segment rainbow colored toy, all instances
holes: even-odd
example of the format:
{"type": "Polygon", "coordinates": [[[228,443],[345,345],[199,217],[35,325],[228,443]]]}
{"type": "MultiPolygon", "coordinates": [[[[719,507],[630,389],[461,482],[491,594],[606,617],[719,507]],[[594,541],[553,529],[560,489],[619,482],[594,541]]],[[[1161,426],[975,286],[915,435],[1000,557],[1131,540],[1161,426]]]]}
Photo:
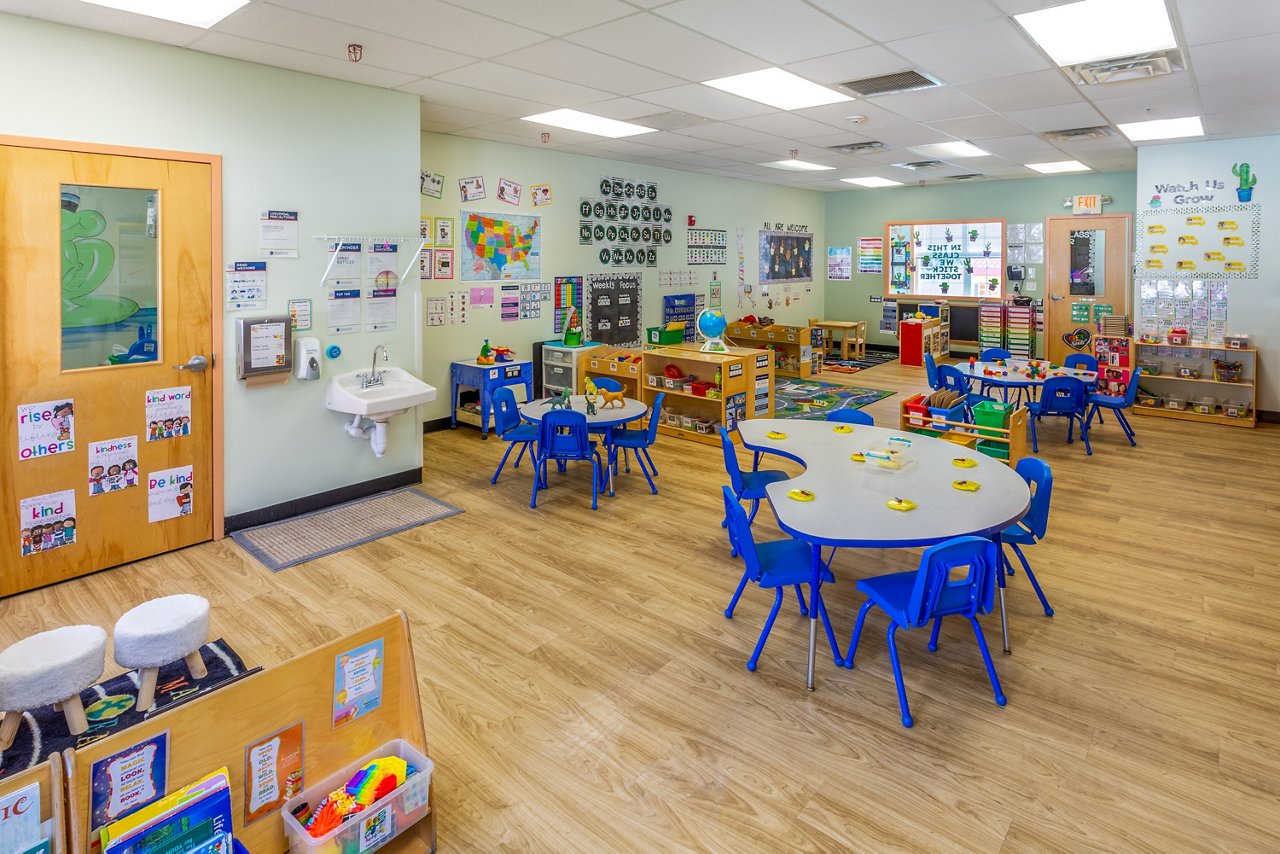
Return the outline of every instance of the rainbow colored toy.
{"type": "Polygon", "coordinates": [[[374,760],[359,770],[344,786],[329,793],[303,823],[309,834],[314,838],[322,837],[358,813],[390,794],[415,773],[415,769],[398,757],[390,756],[374,760]]]}

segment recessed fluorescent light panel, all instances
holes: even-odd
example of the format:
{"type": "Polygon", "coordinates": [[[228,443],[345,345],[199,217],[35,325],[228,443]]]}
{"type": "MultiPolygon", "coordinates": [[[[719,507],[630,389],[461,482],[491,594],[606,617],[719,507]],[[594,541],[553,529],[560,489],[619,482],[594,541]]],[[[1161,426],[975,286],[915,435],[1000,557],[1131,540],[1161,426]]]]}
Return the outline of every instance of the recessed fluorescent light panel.
{"type": "Polygon", "coordinates": [[[929,157],[946,159],[989,156],[990,152],[984,150],[970,143],[962,141],[942,143],[910,147],[910,150],[929,157]]]}
{"type": "Polygon", "coordinates": [[[1074,160],[1067,160],[1063,161],[1026,164],[1027,167],[1044,174],[1053,174],[1073,172],[1090,171],[1090,168],[1078,161],[1074,160]]]}
{"type": "Polygon", "coordinates": [[[83,0],[92,4],[207,29],[211,27],[248,3],[250,0],[186,0],[182,3],[171,0],[83,0]]]}
{"type": "Polygon", "coordinates": [[[1014,16],[1016,20],[1050,57],[1061,66],[1128,56],[1177,47],[1165,0],[1082,0],[1077,2],[1014,16]]]}
{"type": "Polygon", "coordinates": [[[1128,123],[1119,123],[1115,126],[1132,142],[1204,136],[1203,122],[1199,116],[1128,123]]]}
{"type": "Polygon", "coordinates": [[[844,182],[870,188],[876,188],[896,186],[903,186],[902,182],[894,181],[878,177],[864,177],[862,178],[845,178],[840,180],[844,182]]]}
{"type": "Polygon", "coordinates": [[[762,70],[703,82],[703,84],[720,90],[784,110],[792,110],[854,100],[848,96],[809,81],[775,67],[762,70]]]}
{"type": "Polygon", "coordinates": [[[653,132],[657,129],[602,117],[570,109],[559,109],[549,112],[523,117],[522,120],[581,132],[609,138],[618,138],[653,132]]]}
{"type": "Polygon", "coordinates": [[[800,160],[792,159],[755,164],[756,165],[773,168],[791,171],[819,171],[834,170],[835,167],[817,164],[800,160]]]}

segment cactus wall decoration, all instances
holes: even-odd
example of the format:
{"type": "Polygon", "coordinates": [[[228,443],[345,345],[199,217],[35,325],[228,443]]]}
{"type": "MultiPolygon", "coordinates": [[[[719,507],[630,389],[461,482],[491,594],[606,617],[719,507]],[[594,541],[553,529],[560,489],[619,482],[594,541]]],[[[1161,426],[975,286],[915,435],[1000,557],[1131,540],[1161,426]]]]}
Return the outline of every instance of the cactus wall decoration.
{"type": "Polygon", "coordinates": [[[1238,201],[1242,203],[1251,201],[1252,192],[1257,182],[1257,176],[1252,171],[1250,163],[1244,162],[1242,163],[1234,164],[1231,170],[1232,174],[1239,179],[1239,186],[1237,190],[1238,201]]]}

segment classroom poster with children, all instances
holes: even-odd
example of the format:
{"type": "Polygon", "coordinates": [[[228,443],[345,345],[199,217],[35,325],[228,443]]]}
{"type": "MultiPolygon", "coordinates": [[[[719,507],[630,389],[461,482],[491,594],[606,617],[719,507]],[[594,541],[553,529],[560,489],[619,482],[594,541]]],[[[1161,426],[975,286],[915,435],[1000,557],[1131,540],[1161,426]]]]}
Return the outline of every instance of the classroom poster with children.
{"type": "Polygon", "coordinates": [[[20,553],[24,558],[75,543],[76,525],[75,490],[67,490],[23,499],[20,502],[20,553]]]}
{"type": "Polygon", "coordinates": [[[146,391],[146,406],[147,438],[148,442],[191,435],[191,386],[146,391]]]}
{"type": "Polygon", "coordinates": [[[19,444],[19,460],[28,460],[60,453],[69,452],[75,450],[73,400],[57,400],[38,403],[18,405],[17,417],[19,444]]]}
{"type": "Polygon", "coordinates": [[[153,523],[190,515],[193,511],[193,466],[185,466],[159,471],[148,475],[148,522],[153,523]]]}
{"type": "Polygon", "coordinates": [[[89,494],[93,496],[137,486],[139,482],[137,456],[137,436],[130,436],[89,443],[88,466],[89,494]]]}

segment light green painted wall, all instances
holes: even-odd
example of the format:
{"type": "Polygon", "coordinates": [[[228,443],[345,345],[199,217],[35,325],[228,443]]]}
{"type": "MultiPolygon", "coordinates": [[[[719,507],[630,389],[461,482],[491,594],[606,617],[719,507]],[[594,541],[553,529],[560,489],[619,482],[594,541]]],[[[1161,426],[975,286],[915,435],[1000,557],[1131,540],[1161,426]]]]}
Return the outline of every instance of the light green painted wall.
{"type": "MultiPolygon", "coordinates": [[[[1046,216],[1070,213],[1063,206],[1063,199],[1075,194],[1097,193],[1110,196],[1115,200],[1104,208],[1104,213],[1133,213],[1136,173],[1122,172],[959,184],[848,191],[826,196],[827,245],[856,246],[857,237],[883,236],[885,222],[914,219],[935,220],[974,218],[1003,218],[1012,223],[1043,221],[1046,216]]],[[[883,305],[869,302],[869,296],[884,294],[884,275],[860,275],[854,270],[852,282],[827,282],[824,317],[831,320],[868,320],[868,343],[896,345],[897,337],[877,331],[883,305]]],[[[1027,294],[1040,299],[1044,288],[1044,265],[1037,268],[1037,290],[1027,294]]]]}
{"type": "MultiPolygon", "coordinates": [[[[300,210],[301,258],[268,261],[268,312],[284,313],[289,297],[312,297],[318,324],[324,323],[323,289],[318,284],[326,262],[322,245],[310,237],[325,232],[416,235],[418,215],[419,101],[417,97],[19,17],[0,15],[4,49],[0,56],[0,132],[27,136],[219,154],[223,156],[223,261],[258,259],[257,220],[260,209],[300,210]]],[[[228,370],[225,393],[225,512],[235,514],[419,466],[421,459],[420,433],[411,414],[394,419],[387,456],[376,460],[366,443],[344,434],[343,417],[324,408],[324,382],[300,383],[249,391],[228,370]]],[[[344,356],[324,364],[326,375],[367,366],[374,344],[388,343],[396,363],[412,368],[420,362],[416,279],[410,278],[402,292],[396,333],[339,336],[344,356]]],[[[220,358],[233,353],[234,313],[227,313],[220,358]]],[[[166,361],[185,361],[186,354],[164,353],[166,361]]]]}
{"type": "MultiPolygon", "coordinates": [[[[773,309],[760,298],[755,306],[738,306],[735,229],[743,227],[747,282],[758,285],[758,234],[765,221],[809,225],[815,236],[815,267],[824,255],[824,199],[820,193],[565,153],[434,134],[422,134],[422,169],[445,174],[443,199],[421,198],[423,215],[458,217],[465,211],[543,216],[542,280],[550,282],[555,275],[579,275],[612,270],[598,264],[598,248],[578,244],[578,204],[581,197],[597,195],[600,175],[614,175],[659,182],[659,201],[673,209],[673,243],[660,251],[658,268],[644,268],[643,326],[653,326],[661,322],[662,296],[690,290],[658,287],[658,270],[686,269],[687,214],[695,214],[698,227],[729,230],[729,265],[697,267],[700,284],[696,291],[706,294],[713,270],[723,284],[723,312],[731,321],[747,313],[768,315],[784,323],[803,323],[823,306],[821,272],[807,294],[802,284],[792,284],[792,306],[786,306],[783,286],[772,284],[773,309]],[[459,201],[457,178],[482,174],[489,199],[463,206],[459,201]],[[527,187],[519,209],[495,200],[499,177],[506,177],[527,187]],[[555,204],[534,209],[528,196],[528,185],[551,182],[555,204]]],[[[425,408],[425,419],[447,417],[450,361],[474,358],[484,338],[515,349],[519,358],[529,358],[533,341],[553,339],[552,303],[543,303],[542,319],[501,323],[498,310],[472,311],[469,324],[425,328],[423,378],[443,392],[435,404],[425,408]]],[[[481,284],[456,280],[423,282],[425,295],[439,295],[481,284]]],[[[461,233],[455,235],[455,248],[461,244],[461,233]]]]}

